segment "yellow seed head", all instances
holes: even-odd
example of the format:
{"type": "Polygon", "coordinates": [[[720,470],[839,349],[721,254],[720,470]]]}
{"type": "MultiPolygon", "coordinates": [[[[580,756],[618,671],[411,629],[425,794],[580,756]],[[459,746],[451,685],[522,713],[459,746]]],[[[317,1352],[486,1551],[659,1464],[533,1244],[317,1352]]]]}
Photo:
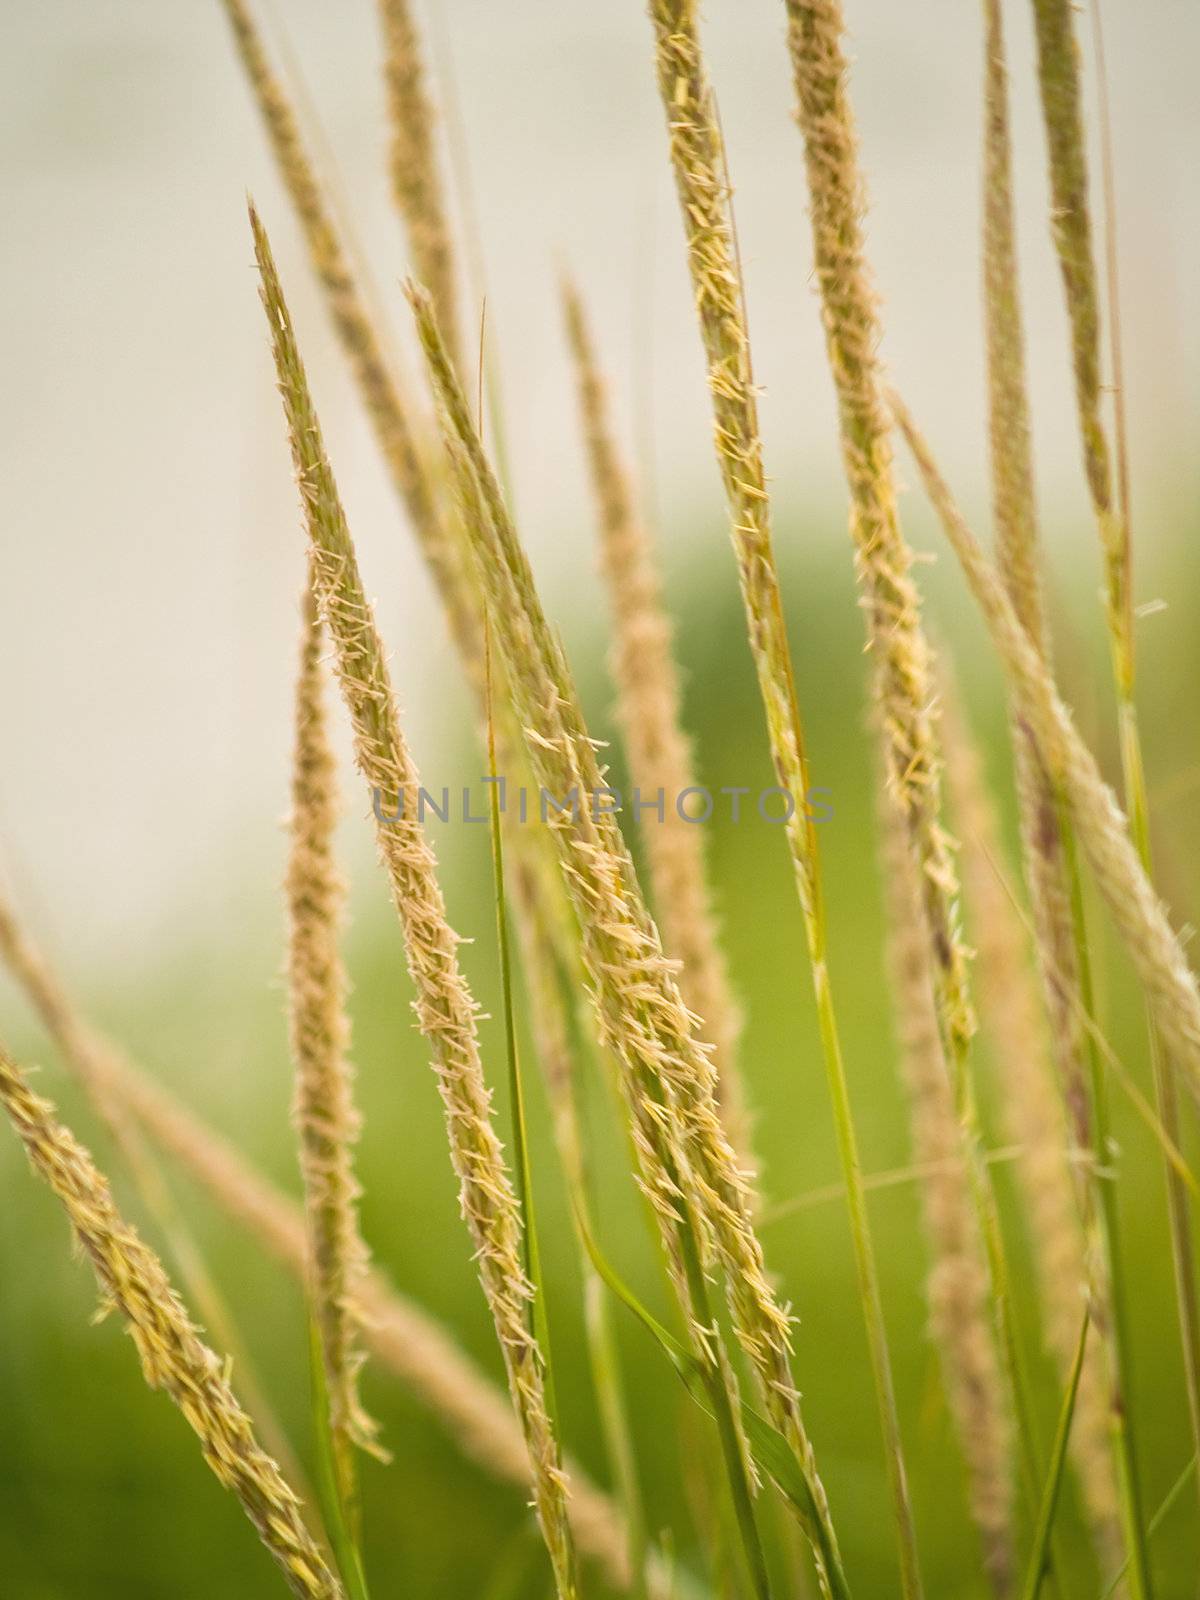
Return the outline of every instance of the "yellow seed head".
{"type": "Polygon", "coordinates": [[[407,229],[415,276],[427,286],[433,298],[446,342],[456,364],[461,362],[453,245],[435,146],[435,112],[427,89],[419,39],[408,0],[379,0],[385,50],[385,73],[391,124],[390,168],[394,195],[407,229]]]}
{"type": "Polygon", "coordinates": [[[335,766],[328,740],[322,683],[321,636],[315,597],[307,584],[303,598],[304,624],[297,686],[290,853],[287,874],[289,921],[288,983],[292,1051],[296,1074],[294,1108],[310,1231],[312,1295],[326,1373],[332,1430],[341,1466],[351,1483],[350,1443],[379,1453],[375,1425],[359,1401],[357,1375],[363,1359],[356,1339],[357,1298],[368,1256],[358,1227],[356,1181],[352,1153],[360,1122],[353,1098],[345,977],[338,946],[344,891],[332,854],[337,817],[335,766]]]}
{"type": "Polygon", "coordinates": [[[32,1092],[23,1073],[0,1044],[0,1100],[35,1169],[62,1202],[78,1242],[93,1267],[105,1302],[120,1310],[136,1346],[147,1383],[168,1393],[199,1438],[206,1462],[220,1482],[236,1496],[295,1595],[311,1600],[344,1600],[343,1591],[305,1528],[296,1497],[255,1438],[253,1427],[227,1383],[220,1360],[202,1340],[178,1298],[159,1259],[118,1212],[108,1186],[87,1152],[55,1117],[54,1108],[32,1092]]]}

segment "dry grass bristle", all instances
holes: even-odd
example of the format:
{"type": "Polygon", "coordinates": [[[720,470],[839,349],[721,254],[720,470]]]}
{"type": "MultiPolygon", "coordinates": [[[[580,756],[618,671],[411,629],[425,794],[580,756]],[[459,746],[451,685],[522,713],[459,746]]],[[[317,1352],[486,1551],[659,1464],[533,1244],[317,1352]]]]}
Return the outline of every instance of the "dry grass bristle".
{"type": "MultiPolygon", "coordinates": [[[[918,1600],[922,1583],[877,1272],[827,955],[827,929],[818,845],[809,802],[809,770],[775,556],[742,279],[721,126],[701,44],[696,0],[650,0],[659,94],[666,117],[670,158],[684,234],[696,316],[707,363],[717,459],[725,492],[752,657],[754,661],[777,783],[792,802],[785,826],[802,911],[825,1069],[850,1211],[852,1237],[901,1563],[901,1590],[908,1600],[918,1600]]],[[[827,1509],[819,1499],[818,1512],[827,1520],[827,1509]]]]}
{"type": "MultiPolygon", "coordinates": [[[[771,1289],[753,1222],[749,1188],[719,1121],[710,1053],[695,1039],[694,1026],[643,899],[625,843],[611,813],[586,801],[546,815],[579,920],[601,1037],[619,1060],[642,1184],[660,1222],[665,1247],[698,1354],[725,1372],[722,1348],[687,1262],[689,1249],[706,1258],[714,1249],[723,1265],[734,1324],[773,1421],[789,1438],[817,1487],[819,1516],[829,1521],[790,1368],[790,1319],[771,1289]]],[[[489,608],[494,634],[526,733],[527,748],[540,788],[561,803],[570,795],[591,797],[605,786],[561,649],[548,628],[526,559],[438,333],[428,296],[411,284],[409,291],[489,608]]],[[[835,1552],[830,1525],[821,1536],[835,1552]]]]}
{"type": "Polygon", "coordinates": [[[816,280],[819,287],[830,366],[836,388],[843,459],[851,499],[851,524],[859,583],[863,592],[883,743],[886,779],[907,822],[918,867],[922,903],[930,931],[939,1014],[952,1067],[968,1048],[975,1027],[950,841],[940,821],[940,768],[930,675],[931,655],[921,622],[919,597],[911,576],[912,554],[898,520],[888,418],[878,354],[880,331],[876,298],[866,261],[861,220],[865,203],[854,119],[846,84],[848,66],[843,46],[844,24],[841,0],[787,0],[788,38],[807,173],[816,280]]]}
{"type": "Polygon", "coordinates": [[[695,0],[653,0],[649,7],[656,40],[656,66],[660,95],[668,121],[669,153],[686,239],[697,320],[707,360],[717,460],[725,490],[752,655],[754,659],[777,780],[795,802],[787,827],[798,890],[807,918],[819,914],[816,847],[804,799],[810,785],[774,551],[755,388],[725,173],[724,148],[699,39],[695,0]]]}
{"type": "MultiPolygon", "coordinates": [[[[999,0],[985,0],[984,280],[988,370],[988,428],[997,564],[1019,620],[1043,658],[1050,661],[1050,642],[1046,626],[1016,256],[1007,70],[999,0]]],[[[1090,1140],[1085,1038],[1078,1004],[1079,972],[1059,805],[1028,732],[1014,708],[1014,751],[1025,873],[1038,940],[1039,962],[1055,1054],[1077,1143],[1086,1148],[1090,1140]]]]}
{"type": "Polygon", "coordinates": [[[1033,0],[1040,91],[1049,157],[1052,233],[1060,266],[1071,333],[1072,365],[1085,473],[1105,555],[1110,627],[1115,641],[1114,661],[1123,698],[1132,687],[1132,609],[1129,531],[1114,501],[1112,457],[1102,413],[1101,336],[1101,303],[1092,236],[1078,49],[1072,0],[1033,0]]]}

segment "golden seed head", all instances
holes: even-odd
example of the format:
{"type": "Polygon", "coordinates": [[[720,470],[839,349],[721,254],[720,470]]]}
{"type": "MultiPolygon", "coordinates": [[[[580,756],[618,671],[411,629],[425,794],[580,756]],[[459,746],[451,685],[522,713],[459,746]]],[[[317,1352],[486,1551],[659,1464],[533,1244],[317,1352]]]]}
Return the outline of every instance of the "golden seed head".
{"type": "Polygon", "coordinates": [[[343,1592],[304,1525],[295,1495],[257,1442],[252,1425],[226,1381],[220,1359],[202,1340],[177,1296],[159,1259],[118,1212],[107,1184],[88,1153],[56,1119],[53,1106],[32,1092],[23,1073],[0,1045],[0,1100],[33,1165],[63,1204],[75,1234],[96,1275],[104,1303],[120,1310],[137,1349],[148,1385],[166,1390],[199,1438],[204,1458],[220,1482],[235,1495],[295,1594],[309,1600],[344,1600],[343,1592]]]}
{"type": "Polygon", "coordinates": [[[376,1425],[363,1410],[358,1393],[358,1372],[363,1359],[357,1340],[358,1296],[368,1256],[359,1231],[353,1149],[361,1121],[354,1103],[346,997],[347,983],[338,948],[345,892],[333,858],[333,841],[338,813],[334,759],[329,745],[322,683],[321,634],[315,594],[306,583],[303,599],[304,620],[296,695],[290,850],[286,883],[289,912],[288,980],[291,1041],[295,1072],[294,1118],[297,1125],[309,1223],[313,1304],[326,1373],[332,1430],[341,1465],[352,1480],[348,1443],[381,1455],[376,1425]]]}

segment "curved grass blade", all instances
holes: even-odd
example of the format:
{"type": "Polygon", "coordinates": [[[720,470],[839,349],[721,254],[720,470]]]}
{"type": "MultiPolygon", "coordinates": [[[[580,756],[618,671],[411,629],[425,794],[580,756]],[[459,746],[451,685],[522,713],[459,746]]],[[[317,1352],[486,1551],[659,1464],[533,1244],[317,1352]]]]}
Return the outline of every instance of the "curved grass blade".
{"type": "Polygon", "coordinates": [[[346,1502],[343,1476],[337,1469],[328,1390],[320,1336],[314,1316],[309,1315],[309,1360],[317,1465],[317,1486],[324,1523],[327,1530],[335,1561],[349,1600],[370,1600],[357,1539],[352,1531],[353,1519],[352,1509],[346,1502]]]}
{"type": "Polygon", "coordinates": [[[1059,1498],[1071,1428],[1086,1348],[1091,1318],[1089,1305],[1085,1310],[1075,1353],[1053,1443],[1049,1468],[1036,1528],[1032,1555],[1022,1593],[1025,1600],[1037,1600],[1049,1563],[1051,1533],[1059,1498]]]}
{"type": "MultiPolygon", "coordinates": [[[[635,1315],[652,1335],[677,1372],[689,1394],[716,1424],[727,1459],[734,1460],[741,1453],[734,1429],[732,1409],[720,1374],[708,1368],[654,1317],[619,1275],[600,1249],[586,1219],[577,1215],[580,1235],[599,1276],[612,1291],[635,1315]]],[[[730,1469],[728,1479],[746,1558],[752,1572],[757,1593],[769,1597],[770,1587],[764,1554],[744,1473],[730,1469]]]]}
{"type": "MultiPolygon", "coordinates": [[[[821,1529],[813,1487],[802,1464],[784,1435],[767,1419],[743,1402],[741,1410],[743,1427],[756,1465],[771,1478],[779,1490],[797,1509],[805,1520],[812,1523],[820,1540],[821,1529]]],[[[848,1600],[849,1588],[837,1546],[823,1539],[820,1548],[835,1600],[848,1600]]]]}
{"type": "MultiPolygon", "coordinates": [[[[803,1466],[784,1434],[743,1400],[740,1409],[742,1426],[753,1461],[758,1469],[773,1481],[780,1492],[793,1504],[805,1522],[820,1530],[816,1496],[803,1466]]],[[[679,1375],[692,1398],[711,1416],[708,1387],[703,1367],[690,1351],[654,1317],[605,1257],[584,1218],[578,1218],[580,1234],[599,1276],[650,1332],[679,1375]]],[[[836,1546],[827,1542],[821,1546],[835,1600],[848,1600],[849,1588],[836,1546]]]]}
{"type": "Polygon", "coordinates": [[[577,1213],[576,1220],[582,1240],[598,1275],[618,1299],[632,1312],[655,1339],[691,1393],[696,1394],[694,1385],[702,1381],[702,1367],[697,1358],[648,1309],[625,1282],[600,1249],[586,1217],[577,1213]]]}

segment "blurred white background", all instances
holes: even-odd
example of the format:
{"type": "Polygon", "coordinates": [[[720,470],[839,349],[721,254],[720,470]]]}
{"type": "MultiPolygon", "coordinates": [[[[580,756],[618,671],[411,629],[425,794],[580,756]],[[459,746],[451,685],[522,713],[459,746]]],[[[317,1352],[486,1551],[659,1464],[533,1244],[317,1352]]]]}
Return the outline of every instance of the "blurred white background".
{"type": "MultiPolygon", "coordinates": [[[[201,914],[238,920],[248,886],[278,874],[302,545],[253,274],[243,198],[252,190],[273,236],[364,566],[394,657],[419,758],[432,765],[439,735],[432,712],[455,669],[309,274],[216,0],[3,0],[0,99],[5,226],[0,278],[3,558],[0,586],[0,869],[35,917],[81,960],[138,959],[201,914]]],[[[673,560],[723,560],[706,401],[641,0],[426,0],[437,62],[451,69],[482,239],[521,523],[555,607],[566,619],[592,565],[592,532],[555,296],[559,262],[575,269],[590,300],[627,430],[652,478],[673,560]]],[[[983,508],[984,469],[978,263],[980,17],[968,0],[847,0],[856,63],[853,85],[871,187],[870,246],[886,308],[888,360],[973,510],[983,508]]],[[[1143,542],[1154,540],[1155,484],[1193,487],[1200,356],[1200,198],[1194,178],[1200,10],[1192,0],[1105,0],[1116,159],[1126,353],[1143,542]]],[[[831,399],[811,285],[800,141],[793,124],[779,0],[708,0],[707,42],[729,143],[769,461],[782,503],[821,514],[789,516],[779,534],[848,561],[831,399]]],[[[404,254],[384,175],[385,117],[372,0],[275,0],[258,12],[299,64],[327,138],[327,158],[402,344],[404,254]]],[[[1047,535],[1061,542],[1084,525],[1059,285],[1050,253],[1027,0],[1008,0],[1023,268],[1047,535]]]]}

